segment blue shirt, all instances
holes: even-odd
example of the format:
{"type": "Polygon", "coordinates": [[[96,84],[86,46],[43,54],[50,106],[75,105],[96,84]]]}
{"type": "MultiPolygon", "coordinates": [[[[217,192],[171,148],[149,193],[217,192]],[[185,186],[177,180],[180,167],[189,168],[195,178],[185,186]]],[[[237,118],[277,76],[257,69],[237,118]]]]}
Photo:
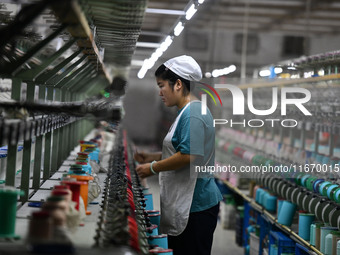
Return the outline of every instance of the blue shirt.
{"type": "MultiPolygon", "coordinates": [[[[172,144],[176,151],[185,154],[196,155],[197,159],[194,165],[201,166],[214,166],[215,159],[215,130],[213,126],[213,118],[208,108],[207,111],[207,115],[201,115],[201,101],[193,101],[185,110],[179,120],[176,129],[172,138],[172,144]]],[[[215,206],[218,202],[222,200],[222,196],[218,188],[212,175],[205,173],[199,173],[194,192],[190,212],[197,212],[205,210],[215,206]]],[[[182,112],[182,108],[178,113],[182,112]]]]}

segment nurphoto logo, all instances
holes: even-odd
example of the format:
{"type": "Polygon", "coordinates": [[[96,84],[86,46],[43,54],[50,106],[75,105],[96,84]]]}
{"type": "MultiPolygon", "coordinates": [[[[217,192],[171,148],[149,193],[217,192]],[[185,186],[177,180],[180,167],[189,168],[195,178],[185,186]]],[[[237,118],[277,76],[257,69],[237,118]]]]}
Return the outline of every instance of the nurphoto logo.
{"type": "MultiPolygon", "coordinates": [[[[281,95],[280,99],[281,109],[281,116],[286,116],[287,112],[287,105],[294,105],[306,116],[310,116],[312,115],[303,104],[307,103],[311,99],[311,95],[310,91],[304,88],[290,87],[285,88],[281,88],[281,95]],[[303,97],[299,98],[289,98],[288,94],[293,94],[300,93],[303,97]]],[[[225,84],[217,84],[214,88],[221,89],[228,89],[232,95],[232,109],[233,115],[245,115],[245,97],[243,91],[235,85],[225,84]]],[[[278,91],[278,87],[272,87],[272,104],[269,109],[263,110],[255,109],[253,102],[253,88],[247,88],[247,104],[249,111],[255,115],[262,116],[266,116],[275,112],[278,106],[279,100],[278,91]]],[[[231,125],[235,124],[246,126],[246,124],[251,127],[262,127],[265,122],[271,122],[274,128],[274,121],[280,121],[279,119],[253,119],[246,121],[245,119],[240,122],[233,122],[233,120],[219,119],[214,119],[214,126],[218,124],[225,124],[230,123],[231,125]],[[253,124],[257,122],[257,125],[253,124]]],[[[207,114],[207,94],[212,98],[216,105],[216,101],[209,91],[201,88],[201,89],[207,93],[201,95],[202,107],[201,112],[202,116],[207,114]]],[[[285,119],[281,120],[281,125],[285,127],[293,127],[297,126],[297,121],[294,119],[285,119]]],[[[220,101],[222,107],[222,102],[220,96],[213,87],[206,84],[203,84],[213,91],[220,101]]]]}

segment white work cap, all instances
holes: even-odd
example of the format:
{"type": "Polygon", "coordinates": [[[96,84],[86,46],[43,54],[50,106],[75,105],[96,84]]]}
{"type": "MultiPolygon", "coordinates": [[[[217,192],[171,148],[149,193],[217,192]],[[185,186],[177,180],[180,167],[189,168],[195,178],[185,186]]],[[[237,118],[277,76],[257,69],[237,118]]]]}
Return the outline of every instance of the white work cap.
{"type": "Polygon", "coordinates": [[[197,62],[190,56],[184,55],[176,57],[170,59],[164,63],[165,67],[166,67],[176,74],[182,78],[183,78],[190,81],[198,81],[202,79],[202,74],[201,69],[197,62]]]}

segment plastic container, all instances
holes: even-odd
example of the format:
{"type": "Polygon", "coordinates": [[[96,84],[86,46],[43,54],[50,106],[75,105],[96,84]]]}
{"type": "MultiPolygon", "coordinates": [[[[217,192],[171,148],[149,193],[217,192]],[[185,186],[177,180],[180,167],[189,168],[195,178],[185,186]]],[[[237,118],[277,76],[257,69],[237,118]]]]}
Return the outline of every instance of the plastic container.
{"type": "Polygon", "coordinates": [[[149,250],[149,253],[152,254],[156,254],[169,255],[173,255],[173,250],[171,249],[166,249],[156,248],[158,249],[153,249],[149,250]]]}
{"type": "Polygon", "coordinates": [[[79,211],[79,207],[80,191],[81,185],[83,185],[87,184],[86,182],[72,181],[66,181],[66,180],[61,182],[62,184],[67,185],[69,186],[72,192],[72,202],[73,200],[76,204],[76,205],[75,209],[79,211]]]}
{"type": "Polygon", "coordinates": [[[74,175],[70,175],[70,178],[74,178],[79,182],[81,182],[80,191],[80,195],[82,198],[84,202],[86,214],[89,215],[92,213],[89,211],[87,211],[88,199],[88,183],[89,181],[95,179],[91,176],[74,175]]]}
{"type": "Polygon", "coordinates": [[[296,205],[288,201],[283,201],[283,203],[278,215],[278,223],[283,224],[281,225],[291,226],[294,216],[296,209],[296,205]]]}
{"type": "Polygon", "coordinates": [[[324,254],[327,255],[332,255],[332,243],[333,237],[332,233],[330,233],[326,235],[325,240],[325,249],[324,254]]]}
{"type": "Polygon", "coordinates": [[[307,248],[303,246],[298,243],[296,243],[295,254],[296,255],[308,255],[310,254],[308,249],[307,248]]]}
{"type": "Polygon", "coordinates": [[[152,235],[148,237],[148,241],[149,245],[152,245],[157,246],[164,249],[168,249],[168,241],[166,233],[161,235],[152,235]]]}
{"type": "Polygon", "coordinates": [[[80,160],[76,161],[76,164],[81,165],[83,170],[87,172],[89,174],[91,174],[92,169],[90,165],[87,161],[83,160],[80,160]]]}
{"type": "Polygon", "coordinates": [[[153,198],[151,193],[147,194],[144,194],[144,198],[146,199],[145,203],[146,205],[145,210],[154,210],[153,203],[153,198]]]}
{"type": "Polygon", "coordinates": [[[148,216],[150,220],[151,224],[153,224],[159,226],[160,224],[160,215],[162,214],[149,214],[148,216]]]}
{"type": "Polygon", "coordinates": [[[160,211],[158,210],[146,210],[146,213],[149,215],[156,214],[160,214],[160,211]]]}
{"type": "Polygon", "coordinates": [[[298,233],[300,237],[307,241],[310,240],[310,233],[311,225],[315,218],[315,215],[313,214],[300,213],[299,216],[299,220],[298,233]]]}
{"type": "MultiPolygon", "coordinates": [[[[273,254],[292,253],[294,254],[295,250],[295,242],[288,237],[284,234],[280,232],[272,231],[270,231],[269,240],[270,247],[273,248],[270,246],[274,245],[273,247],[277,246],[276,247],[278,252],[273,254]]],[[[271,251],[270,254],[272,255],[271,251]]]]}
{"type": "Polygon", "coordinates": [[[53,235],[53,225],[52,218],[49,212],[45,211],[37,211],[32,213],[32,216],[29,225],[29,230],[27,238],[28,238],[29,243],[33,244],[38,243],[42,243],[51,240],[53,235]]]}
{"type": "Polygon", "coordinates": [[[80,146],[81,148],[81,152],[83,152],[86,150],[84,149],[91,148],[95,148],[96,146],[97,145],[90,143],[92,142],[81,141],[80,144],[81,142],[80,146]]]}
{"type": "Polygon", "coordinates": [[[330,227],[321,227],[320,242],[320,251],[323,253],[325,253],[326,249],[326,236],[332,232],[332,231],[336,231],[337,229],[338,228],[330,227]]]}
{"type": "Polygon", "coordinates": [[[147,236],[152,236],[150,235],[157,236],[158,234],[158,226],[156,225],[152,225],[149,227],[147,227],[147,232],[146,230],[147,236]]]}
{"type": "Polygon", "coordinates": [[[1,223],[0,226],[0,238],[15,238],[19,237],[15,234],[16,210],[17,212],[17,199],[18,195],[24,195],[24,192],[11,187],[7,187],[0,189],[0,209],[1,207],[0,214],[1,223]]]}

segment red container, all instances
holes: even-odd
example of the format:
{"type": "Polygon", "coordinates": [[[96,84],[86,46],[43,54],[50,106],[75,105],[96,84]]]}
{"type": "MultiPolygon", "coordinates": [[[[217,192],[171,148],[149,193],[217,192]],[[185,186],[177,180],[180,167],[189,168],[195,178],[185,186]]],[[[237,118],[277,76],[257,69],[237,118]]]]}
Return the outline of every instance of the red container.
{"type": "Polygon", "coordinates": [[[80,191],[81,185],[86,185],[87,183],[88,182],[74,181],[62,181],[61,183],[69,186],[72,192],[72,202],[73,200],[76,204],[76,208],[79,212],[79,205],[80,191]]]}
{"type": "Polygon", "coordinates": [[[82,197],[84,201],[85,209],[87,215],[89,215],[92,213],[89,211],[87,211],[88,195],[88,183],[89,181],[95,179],[91,176],[74,175],[70,175],[71,178],[76,178],[78,182],[81,182],[80,192],[80,196],[82,197]]]}

